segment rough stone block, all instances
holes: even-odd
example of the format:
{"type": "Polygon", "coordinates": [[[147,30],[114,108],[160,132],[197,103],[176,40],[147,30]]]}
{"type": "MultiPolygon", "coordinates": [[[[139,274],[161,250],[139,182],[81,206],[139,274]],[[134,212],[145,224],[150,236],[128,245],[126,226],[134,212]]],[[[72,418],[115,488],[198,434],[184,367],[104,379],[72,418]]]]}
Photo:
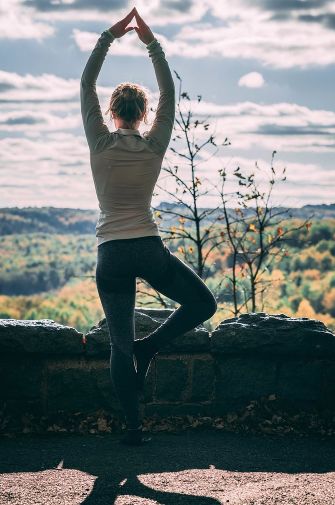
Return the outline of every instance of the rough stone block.
{"type": "Polygon", "coordinates": [[[212,398],[214,390],[215,373],[214,368],[214,361],[209,354],[208,357],[203,359],[198,358],[192,359],[192,384],[190,396],[187,400],[194,401],[208,401],[212,398]]]}
{"type": "Polygon", "coordinates": [[[0,404],[6,404],[7,408],[12,412],[20,412],[34,405],[38,406],[42,406],[42,400],[44,384],[44,363],[35,356],[19,356],[12,361],[1,360],[0,365],[0,404]]]}
{"type": "Polygon", "coordinates": [[[104,319],[99,322],[97,326],[92,327],[89,331],[85,336],[85,357],[103,357],[107,358],[110,354],[110,340],[106,319],[104,319]]]}
{"type": "Polygon", "coordinates": [[[265,395],[271,394],[275,391],[276,377],[276,363],[265,358],[245,357],[227,357],[216,359],[216,371],[215,398],[217,401],[226,400],[240,400],[245,401],[258,398],[265,395]]]}
{"type": "Polygon", "coordinates": [[[295,318],[289,317],[284,314],[249,313],[222,321],[214,330],[211,335],[211,349],[213,353],[233,354],[237,355],[246,354],[273,356],[301,356],[326,357],[331,356],[335,359],[335,336],[321,321],[305,318],[295,318]]]}
{"type": "Polygon", "coordinates": [[[165,353],[192,353],[205,352],[209,350],[210,346],[210,342],[209,333],[204,327],[199,326],[173,339],[170,343],[166,345],[162,351],[165,353]]]}
{"type": "Polygon", "coordinates": [[[74,328],[62,325],[48,319],[33,320],[0,319],[0,354],[9,353],[13,353],[16,355],[19,353],[31,353],[59,355],[79,355],[83,354],[83,345],[82,340],[83,334],[74,328]]]}
{"type": "Polygon", "coordinates": [[[322,404],[322,399],[321,395],[323,382],[322,373],[322,369],[323,365],[321,360],[304,359],[302,360],[292,360],[280,363],[278,367],[278,393],[283,399],[300,406],[304,406],[312,403],[315,405],[322,404]]]}
{"type": "Polygon", "coordinates": [[[156,356],[156,378],[155,401],[172,401],[177,402],[182,400],[188,385],[188,365],[187,360],[181,359],[177,357],[175,358],[164,358],[156,356]]]}
{"type": "Polygon", "coordinates": [[[96,397],[100,405],[105,408],[111,409],[115,408],[115,407],[118,402],[117,396],[111,379],[110,372],[110,368],[109,364],[102,360],[98,362],[94,362],[90,363],[90,371],[93,383],[96,389],[96,397]]]}
{"type": "Polygon", "coordinates": [[[64,410],[70,412],[87,412],[91,410],[110,407],[110,401],[106,402],[105,400],[109,393],[113,396],[113,389],[111,383],[107,378],[108,372],[108,363],[99,362],[91,363],[89,367],[84,359],[67,361],[58,361],[49,362],[48,367],[48,393],[46,409],[50,412],[54,412],[58,410],[64,410]],[[99,368],[103,376],[103,387],[107,388],[102,393],[101,384],[101,375],[96,373],[99,368]]]}

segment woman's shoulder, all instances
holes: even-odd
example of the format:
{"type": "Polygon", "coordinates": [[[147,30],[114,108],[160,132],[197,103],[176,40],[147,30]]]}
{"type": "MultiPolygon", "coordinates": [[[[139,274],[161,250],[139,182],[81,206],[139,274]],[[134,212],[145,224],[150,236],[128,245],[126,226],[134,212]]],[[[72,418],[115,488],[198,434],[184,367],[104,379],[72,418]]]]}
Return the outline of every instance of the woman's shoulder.
{"type": "Polygon", "coordinates": [[[98,142],[96,146],[93,154],[100,154],[107,151],[121,154],[127,152],[139,155],[144,159],[157,158],[162,158],[162,148],[156,140],[156,139],[150,136],[148,131],[138,135],[123,135],[116,131],[113,131],[98,142]]]}

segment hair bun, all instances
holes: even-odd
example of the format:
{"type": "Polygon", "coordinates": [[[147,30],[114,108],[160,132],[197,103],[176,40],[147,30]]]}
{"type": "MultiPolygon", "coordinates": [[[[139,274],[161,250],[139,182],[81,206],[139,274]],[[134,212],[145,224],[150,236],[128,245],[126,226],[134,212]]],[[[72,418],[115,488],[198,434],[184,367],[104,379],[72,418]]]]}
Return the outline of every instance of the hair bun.
{"type": "Polygon", "coordinates": [[[110,111],[112,115],[132,124],[139,119],[144,118],[145,125],[147,123],[148,99],[144,89],[136,83],[124,82],[118,85],[113,92],[110,101],[109,108],[106,112],[106,114],[110,111]]]}
{"type": "Polygon", "coordinates": [[[133,90],[127,89],[123,89],[122,92],[122,97],[128,100],[135,100],[136,98],[136,96],[133,90]]]}

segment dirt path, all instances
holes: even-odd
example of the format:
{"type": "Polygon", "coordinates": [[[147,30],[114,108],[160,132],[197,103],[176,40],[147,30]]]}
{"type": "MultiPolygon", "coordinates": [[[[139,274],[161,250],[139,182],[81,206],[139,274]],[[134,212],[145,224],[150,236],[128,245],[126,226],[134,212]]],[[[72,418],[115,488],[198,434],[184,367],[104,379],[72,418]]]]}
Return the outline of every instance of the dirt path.
{"type": "Polygon", "coordinates": [[[118,435],[94,435],[88,436],[66,435],[0,438],[0,504],[23,505],[77,505],[81,504],[152,505],[156,504],[187,505],[335,505],[335,439],[308,438],[293,436],[282,438],[271,436],[245,435],[215,431],[191,431],[176,435],[164,433],[152,434],[153,439],[150,446],[134,448],[118,445],[118,435]]]}

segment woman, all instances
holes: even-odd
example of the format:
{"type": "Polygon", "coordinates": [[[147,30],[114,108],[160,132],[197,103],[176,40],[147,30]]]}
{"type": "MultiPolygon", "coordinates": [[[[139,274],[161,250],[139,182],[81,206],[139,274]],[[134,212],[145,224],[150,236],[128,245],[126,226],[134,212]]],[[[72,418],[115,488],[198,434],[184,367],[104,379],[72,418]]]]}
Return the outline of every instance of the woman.
{"type": "Polygon", "coordinates": [[[125,415],[126,433],[121,442],[127,444],[138,445],[151,439],[143,437],[139,408],[139,395],[142,391],[151,360],[165,344],[211,317],[217,309],[216,299],[198,275],[164,245],[150,207],[152,195],[171,136],[175,114],[175,91],[173,79],[161,45],[134,7],[126,17],[101,34],[82,74],[80,93],[83,124],[90,151],[91,168],[100,209],[100,216],[96,227],[97,249],[96,283],[108,327],[111,348],[110,361],[110,371],[115,390],[125,415]],[[96,80],[109,47],[113,41],[134,28],[141,41],[145,44],[154,67],[160,93],[156,115],[150,131],[141,135],[138,128],[143,119],[146,123],[148,107],[146,93],[138,84],[123,83],[116,87],[111,97],[109,111],[117,129],[111,133],[104,124],[95,87],[96,80]],[[162,325],[145,338],[134,341],[135,335],[134,313],[136,289],[136,277],[146,280],[152,287],[181,304],[162,325]],[[134,16],[138,26],[126,27],[134,16]]]}

